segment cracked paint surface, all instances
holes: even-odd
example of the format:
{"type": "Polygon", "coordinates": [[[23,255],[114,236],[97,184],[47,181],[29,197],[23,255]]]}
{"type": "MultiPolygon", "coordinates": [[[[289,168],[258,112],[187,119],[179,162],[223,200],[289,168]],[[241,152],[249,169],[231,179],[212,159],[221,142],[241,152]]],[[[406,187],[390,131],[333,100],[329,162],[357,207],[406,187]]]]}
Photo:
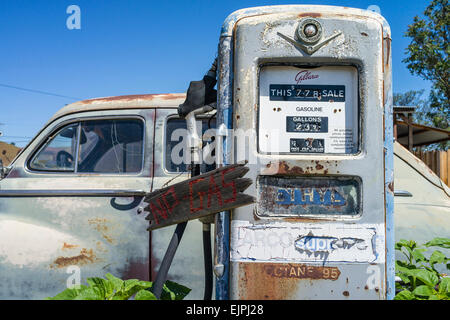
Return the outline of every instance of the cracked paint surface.
{"type": "Polygon", "coordinates": [[[324,224],[312,223],[296,224],[280,222],[261,225],[251,223],[244,221],[234,220],[232,226],[231,259],[235,261],[253,261],[320,262],[324,264],[328,262],[382,263],[384,259],[384,249],[383,241],[384,237],[384,229],[382,224],[324,224]]]}

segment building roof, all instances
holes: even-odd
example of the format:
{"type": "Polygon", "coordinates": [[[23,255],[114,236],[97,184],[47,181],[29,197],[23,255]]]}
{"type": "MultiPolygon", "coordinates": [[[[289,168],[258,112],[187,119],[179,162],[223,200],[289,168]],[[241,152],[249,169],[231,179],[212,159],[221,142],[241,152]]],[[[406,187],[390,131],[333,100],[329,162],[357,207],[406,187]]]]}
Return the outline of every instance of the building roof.
{"type": "MultiPolygon", "coordinates": [[[[450,140],[450,131],[445,130],[427,126],[411,123],[410,126],[412,127],[413,135],[413,147],[417,147],[431,144],[435,143],[444,142],[450,140]]],[[[397,141],[403,145],[408,147],[408,123],[401,121],[396,120],[397,128],[397,141]]]]}

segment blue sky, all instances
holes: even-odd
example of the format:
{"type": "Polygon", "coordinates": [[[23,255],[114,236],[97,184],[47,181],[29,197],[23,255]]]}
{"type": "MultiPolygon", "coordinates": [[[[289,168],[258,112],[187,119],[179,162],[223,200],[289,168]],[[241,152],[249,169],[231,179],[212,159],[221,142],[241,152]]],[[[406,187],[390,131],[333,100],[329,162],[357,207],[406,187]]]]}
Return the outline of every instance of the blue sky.
{"type": "Polygon", "coordinates": [[[235,10],[252,6],[286,4],[312,4],[339,5],[365,9],[371,5],[377,5],[391,26],[393,42],[393,80],[394,92],[404,92],[409,90],[430,89],[430,83],[410,74],[402,60],[409,41],[403,35],[415,15],[421,15],[431,0],[356,0],[260,1],[203,1],[85,0],[1,0],[0,5],[0,129],[4,135],[0,140],[24,146],[56,111],[65,105],[80,99],[127,94],[185,92],[190,81],[200,79],[211,63],[216,53],[220,28],[224,19],[235,10]],[[66,28],[67,7],[74,4],[81,8],[81,30],[70,30],[66,28]],[[60,97],[13,89],[5,85],[53,93],[68,97],[60,97]]]}

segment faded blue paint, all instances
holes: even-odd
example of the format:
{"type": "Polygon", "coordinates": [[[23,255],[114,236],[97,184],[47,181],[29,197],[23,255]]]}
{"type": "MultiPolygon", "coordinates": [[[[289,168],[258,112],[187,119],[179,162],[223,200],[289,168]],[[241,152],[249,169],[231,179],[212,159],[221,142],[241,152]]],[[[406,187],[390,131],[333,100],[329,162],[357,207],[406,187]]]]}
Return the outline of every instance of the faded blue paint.
{"type": "MultiPolygon", "coordinates": [[[[217,127],[220,128],[223,124],[227,130],[232,129],[233,125],[232,121],[233,117],[232,98],[233,85],[232,37],[221,37],[219,47],[219,71],[218,94],[217,127]]],[[[216,219],[216,265],[223,265],[223,272],[220,276],[216,275],[216,300],[229,300],[229,273],[230,255],[229,251],[230,235],[230,211],[225,211],[217,214],[216,219]]],[[[217,156],[222,156],[222,163],[225,165],[231,163],[231,150],[232,142],[227,136],[223,136],[223,154],[217,156]]]]}
{"type": "MultiPolygon", "coordinates": [[[[394,181],[394,167],[393,144],[393,114],[392,91],[389,89],[387,100],[384,110],[385,110],[385,139],[384,143],[385,153],[385,184],[386,228],[386,267],[387,289],[387,299],[392,300],[395,295],[395,236],[394,229],[395,231],[394,218],[394,189],[393,185],[394,181]]],[[[390,73],[387,77],[391,77],[390,73]]]]}

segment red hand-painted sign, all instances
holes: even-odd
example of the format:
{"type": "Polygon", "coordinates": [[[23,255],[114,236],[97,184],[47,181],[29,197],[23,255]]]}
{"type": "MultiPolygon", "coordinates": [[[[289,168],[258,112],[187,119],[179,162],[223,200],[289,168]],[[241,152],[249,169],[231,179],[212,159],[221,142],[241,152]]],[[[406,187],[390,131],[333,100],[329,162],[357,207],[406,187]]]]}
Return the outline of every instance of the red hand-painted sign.
{"type": "Polygon", "coordinates": [[[156,191],[147,195],[144,200],[149,205],[144,209],[151,213],[145,218],[151,222],[150,226],[147,230],[152,230],[190,220],[196,219],[219,212],[246,205],[254,202],[254,197],[241,193],[252,184],[252,179],[240,178],[248,172],[248,168],[243,164],[236,164],[219,168],[204,174],[156,191]]]}

